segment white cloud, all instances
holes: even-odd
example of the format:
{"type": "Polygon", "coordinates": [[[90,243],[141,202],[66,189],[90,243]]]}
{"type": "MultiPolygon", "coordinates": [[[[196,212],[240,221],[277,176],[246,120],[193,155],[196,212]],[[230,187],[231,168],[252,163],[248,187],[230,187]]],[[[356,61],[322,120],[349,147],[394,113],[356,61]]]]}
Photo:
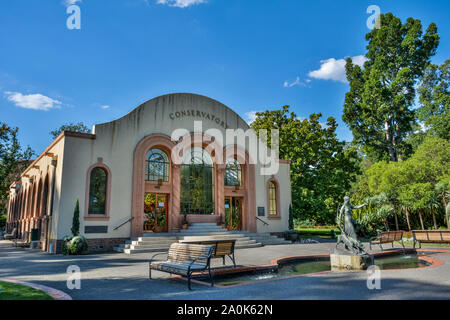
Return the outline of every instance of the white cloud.
{"type": "Polygon", "coordinates": [[[247,120],[247,124],[249,124],[249,125],[256,120],[256,113],[260,111],[249,111],[251,112],[246,112],[245,115],[247,120]]]}
{"type": "Polygon", "coordinates": [[[22,93],[6,91],[4,93],[8,101],[12,102],[18,107],[29,109],[38,110],[48,111],[55,108],[59,108],[62,103],[59,101],[43,95],[41,94],[35,94],[23,95],[22,93]]]}
{"type": "MultiPolygon", "coordinates": [[[[320,69],[313,71],[309,72],[308,76],[312,78],[326,80],[340,81],[341,82],[346,83],[347,81],[345,69],[346,61],[345,59],[339,59],[331,58],[326,60],[322,60],[321,63],[320,69]]],[[[361,66],[368,60],[365,56],[360,55],[351,58],[354,64],[361,66]]]]}
{"type": "Polygon", "coordinates": [[[304,83],[300,81],[300,77],[298,75],[296,79],[294,82],[290,83],[287,81],[284,82],[283,86],[286,88],[296,86],[305,86],[305,84],[304,83]]]}
{"type": "Polygon", "coordinates": [[[168,5],[168,6],[184,8],[189,6],[194,5],[205,3],[208,1],[206,0],[157,0],[158,5],[159,4],[168,5]]]}
{"type": "Polygon", "coordinates": [[[108,109],[111,107],[108,105],[102,105],[100,108],[104,110],[108,109]]]}
{"type": "Polygon", "coordinates": [[[64,5],[68,7],[72,5],[74,5],[78,3],[79,1],[81,4],[82,0],[64,0],[64,5]]]}

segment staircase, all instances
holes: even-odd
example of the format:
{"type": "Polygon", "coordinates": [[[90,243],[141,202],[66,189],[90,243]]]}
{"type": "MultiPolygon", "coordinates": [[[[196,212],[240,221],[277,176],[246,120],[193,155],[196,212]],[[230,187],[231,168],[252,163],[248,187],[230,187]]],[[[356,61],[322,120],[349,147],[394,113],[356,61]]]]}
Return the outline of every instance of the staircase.
{"type": "Polygon", "coordinates": [[[192,223],[189,228],[176,233],[145,233],[142,237],[132,238],[119,246],[114,248],[115,251],[130,254],[156,252],[162,252],[167,251],[171,244],[183,240],[206,240],[211,237],[218,239],[237,239],[235,249],[260,247],[264,245],[289,244],[292,242],[272,236],[268,233],[251,233],[247,231],[229,231],[213,223],[192,223]]]}

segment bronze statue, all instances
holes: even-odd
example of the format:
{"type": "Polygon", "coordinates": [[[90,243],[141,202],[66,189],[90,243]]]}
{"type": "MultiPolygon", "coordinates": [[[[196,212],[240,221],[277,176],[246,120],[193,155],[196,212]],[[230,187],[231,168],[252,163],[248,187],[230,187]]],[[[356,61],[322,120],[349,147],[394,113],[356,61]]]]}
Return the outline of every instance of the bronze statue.
{"type": "Polygon", "coordinates": [[[347,195],[344,198],[344,203],[339,212],[337,216],[337,222],[338,226],[341,231],[341,235],[338,236],[336,247],[337,248],[339,244],[343,243],[345,250],[353,254],[360,255],[368,254],[367,253],[362,243],[358,240],[357,231],[360,227],[360,225],[357,221],[353,219],[352,209],[359,209],[367,205],[368,203],[359,206],[353,207],[350,203],[350,199],[347,195]],[[342,216],[344,213],[344,224],[342,227],[342,216]]]}

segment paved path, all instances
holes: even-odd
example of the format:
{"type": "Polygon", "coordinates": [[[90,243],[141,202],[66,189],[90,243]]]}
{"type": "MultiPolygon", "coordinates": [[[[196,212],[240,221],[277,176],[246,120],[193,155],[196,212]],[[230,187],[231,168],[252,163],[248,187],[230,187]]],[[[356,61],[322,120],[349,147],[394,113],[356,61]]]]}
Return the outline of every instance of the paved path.
{"type": "MultiPolygon", "coordinates": [[[[149,254],[128,255],[117,253],[68,257],[60,255],[52,255],[28,249],[12,248],[9,242],[0,241],[0,277],[36,283],[59,289],[67,293],[74,299],[199,299],[203,300],[212,299],[346,299],[450,299],[450,254],[434,256],[443,261],[443,265],[434,268],[420,269],[382,271],[381,290],[368,290],[366,284],[367,276],[365,272],[334,273],[319,274],[252,284],[224,289],[193,284],[193,291],[189,292],[185,281],[180,279],[169,279],[168,274],[153,271],[154,280],[147,280],[149,254]],[[66,283],[68,276],[66,269],[73,264],[79,266],[82,272],[81,290],[68,290],[66,283]]],[[[335,245],[331,243],[303,244],[268,246],[257,248],[236,250],[236,258],[239,265],[258,265],[267,264],[273,259],[287,256],[329,253],[335,245]]],[[[213,265],[221,266],[221,259],[215,259],[213,265]]]]}

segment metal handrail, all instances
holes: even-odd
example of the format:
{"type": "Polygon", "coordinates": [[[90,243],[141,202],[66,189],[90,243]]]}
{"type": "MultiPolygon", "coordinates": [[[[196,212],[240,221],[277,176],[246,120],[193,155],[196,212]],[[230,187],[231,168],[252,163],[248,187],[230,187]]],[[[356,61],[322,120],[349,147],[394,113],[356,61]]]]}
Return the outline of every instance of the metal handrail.
{"type": "Polygon", "coordinates": [[[258,217],[254,217],[258,220],[261,221],[264,225],[269,226],[269,224],[260,218],[258,217]]]}
{"type": "Polygon", "coordinates": [[[112,230],[114,230],[114,231],[118,229],[127,223],[134,219],[134,217],[132,217],[130,218],[112,230]]]}

